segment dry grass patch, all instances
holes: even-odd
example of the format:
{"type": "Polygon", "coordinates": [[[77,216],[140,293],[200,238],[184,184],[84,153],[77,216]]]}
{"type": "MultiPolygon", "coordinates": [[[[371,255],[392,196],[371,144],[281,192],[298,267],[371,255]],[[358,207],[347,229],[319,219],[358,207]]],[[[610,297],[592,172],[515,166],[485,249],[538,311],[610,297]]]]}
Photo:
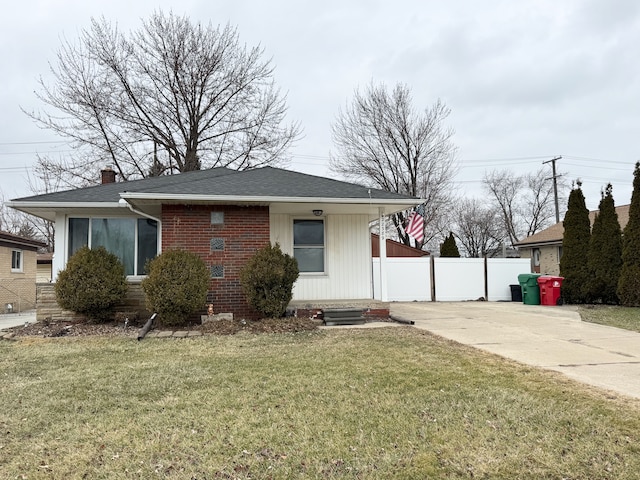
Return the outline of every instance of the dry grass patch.
{"type": "Polygon", "coordinates": [[[591,305],[587,306],[580,306],[578,310],[583,321],[605,325],[616,327],[633,331],[640,332],[640,308],[634,307],[611,306],[601,305],[591,305]]]}
{"type": "Polygon", "coordinates": [[[293,334],[214,336],[190,339],[150,339],[140,342],[125,338],[94,338],[28,339],[0,344],[0,478],[191,478],[195,479],[384,478],[501,478],[632,479],[640,469],[640,404],[581,386],[558,375],[529,368],[439,338],[409,327],[313,331],[293,334]]]}

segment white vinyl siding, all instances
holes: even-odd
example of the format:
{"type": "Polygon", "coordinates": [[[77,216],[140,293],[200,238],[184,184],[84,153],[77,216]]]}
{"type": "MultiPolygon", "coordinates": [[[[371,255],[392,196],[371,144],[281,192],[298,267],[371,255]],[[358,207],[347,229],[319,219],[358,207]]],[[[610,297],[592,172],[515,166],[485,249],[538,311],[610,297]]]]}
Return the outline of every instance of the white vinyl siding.
{"type": "MultiPolygon", "coordinates": [[[[325,273],[300,275],[294,287],[293,300],[327,300],[350,299],[372,299],[371,245],[367,215],[329,215],[325,217],[325,273]]],[[[271,214],[270,219],[271,242],[280,244],[283,251],[293,256],[293,221],[296,217],[284,214],[271,214]]]]}

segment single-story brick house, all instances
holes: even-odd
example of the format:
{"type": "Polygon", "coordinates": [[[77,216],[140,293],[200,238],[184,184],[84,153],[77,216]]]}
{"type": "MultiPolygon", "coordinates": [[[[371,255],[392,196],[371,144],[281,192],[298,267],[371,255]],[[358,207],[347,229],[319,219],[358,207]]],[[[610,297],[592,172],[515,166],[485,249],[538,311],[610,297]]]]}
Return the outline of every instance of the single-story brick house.
{"type": "Polygon", "coordinates": [[[239,282],[239,270],[256,250],[269,243],[279,242],[283,251],[297,258],[301,274],[294,287],[294,301],[310,304],[351,299],[373,300],[370,223],[389,214],[410,208],[420,203],[419,199],[353,184],[272,167],[244,171],[216,168],[167,176],[154,177],[118,183],[111,169],[102,171],[103,184],[95,186],[17,199],[6,203],[11,207],[55,222],[55,252],[53,257],[52,282],[70,257],[81,246],[103,246],[120,257],[132,286],[140,285],[146,260],[167,249],[181,248],[196,252],[211,269],[210,299],[216,312],[231,312],[238,316],[256,316],[246,303],[239,282]]]}
{"type": "MultiPolygon", "coordinates": [[[[539,273],[556,276],[560,275],[559,267],[560,259],[562,255],[562,243],[564,232],[563,222],[559,222],[515,244],[519,249],[522,258],[531,258],[531,271],[535,273],[539,273]]],[[[629,219],[629,205],[616,206],[616,211],[621,228],[624,229],[629,219]]],[[[592,226],[598,210],[589,211],[590,222],[592,226]]]]}
{"type": "Polygon", "coordinates": [[[44,243],[5,232],[0,232],[0,313],[9,312],[18,312],[24,310],[31,310],[35,308],[36,298],[36,260],[37,250],[46,246],[44,243]]]}

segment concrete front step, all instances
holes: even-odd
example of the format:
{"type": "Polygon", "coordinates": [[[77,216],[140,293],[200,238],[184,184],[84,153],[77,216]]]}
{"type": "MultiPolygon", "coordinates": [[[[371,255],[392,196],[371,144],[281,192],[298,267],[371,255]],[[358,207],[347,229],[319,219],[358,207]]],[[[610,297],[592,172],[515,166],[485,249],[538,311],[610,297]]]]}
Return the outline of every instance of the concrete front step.
{"type": "Polygon", "coordinates": [[[363,315],[363,310],[355,308],[328,308],[323,310],[323,317],[325,325],[329,326],[346,325],[361,325],[365,323],[365,319],[363,315]]]}

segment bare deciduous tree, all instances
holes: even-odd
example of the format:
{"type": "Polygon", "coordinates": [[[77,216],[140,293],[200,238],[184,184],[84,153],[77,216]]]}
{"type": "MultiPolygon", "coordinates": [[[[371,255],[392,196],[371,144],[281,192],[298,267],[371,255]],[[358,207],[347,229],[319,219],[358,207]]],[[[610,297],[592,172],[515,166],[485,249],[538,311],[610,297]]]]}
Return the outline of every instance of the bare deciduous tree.
{"type": "MultiPolygon", "coordinates": [[[[515,243],[551,225],[554,220],[555,213],[553,185],[548,177],[549,173],[545,168],[541,168],[537,172],[520,175],[508,170],[496,171],[485,173],[483,180],[484,187],[490,195],[491,201],[500,212],[499,221],[503,228],[506,239],[511,246],[515,243]]],[[[561,183],[558,188],[563,189],[565,185],[561,183]]]]}
{"type": "MultiPolygon", "coordinates": [[[[454,132],[444,124],[450,111],[440,100],[420,113],[413,108],[410,89],[405,85],[398,84],[390,93],[384,85],[376,86],[371,84],[364,93],[356,90],[352,103],[343,111],[339,112],[335,123],[332,127],[333,140],[338,152],[331,160],[331,169],[351,180],[393,192],[425,198],[425,239],[418,247],[424,245],[441,232],[439,220],[450,207],[453,189],[451,183],[455,170],[455,158],[456,148],[452,140],[454,132]]],[[[391,217],[400,240],[408,245],[411,239],[403,232],[408,213],[398,213],[391,217]]]]}
{"type": "MultiPolygon", "coordinates": [[[[123,179],[189,171],[218,166],[242,169],[286,162],[286,151],[299,134],[299,125],[285,125],[286,100],[274,86],[271,62],[262,60],[263,50],[259,47],[248,49],[240,43],[236,29],[229,26],[215,28],[210,24],[192,23],[188,18],[157,12],[140,29],[126,35],[104,19],[92,19],[91,28],[83,31],[77,43],[64,42],[57,54],[57,63],[50,67],[55,80],[51,86],[41,79],[39,97],[51,110],[27,113],[40,124],[71,140],[78,154],[65,160],[54,172],[61,176],[68,175],[92,182],[97,174],[96,168],[89,169],[93,177],[89,178],[87,165],[99,162],[112,165],[123,179]]],[[[43,165],[56,163],[43,158],[43,165]]]]}
{"type": "Polygon", "coordinates": [[[454,223],[456,235],[467,257],[480,258],[485,256],[493,257],[500,251],[504,234],[500,220],[500,213],[497,208],[475,198],[470,199],[463,199],[457,204],[454,223]]]}
{"type": "MultiPolygon", "coordinates": [[[[0,231],[5,231],[19,236],[44,242],[47,246],[46,249],[49,253],[54,251],[54,226],[53,222],[10,208],[4,206],[4,199],[0,192],[0,231]]],[[[29,175],[28,182],[30,191],[35,194],[48,193],[58,191],[60,186],[58,180],[47,169],[43,169],[39,163],[36,163],[35,172],[36,180],[29,175]]]]}

